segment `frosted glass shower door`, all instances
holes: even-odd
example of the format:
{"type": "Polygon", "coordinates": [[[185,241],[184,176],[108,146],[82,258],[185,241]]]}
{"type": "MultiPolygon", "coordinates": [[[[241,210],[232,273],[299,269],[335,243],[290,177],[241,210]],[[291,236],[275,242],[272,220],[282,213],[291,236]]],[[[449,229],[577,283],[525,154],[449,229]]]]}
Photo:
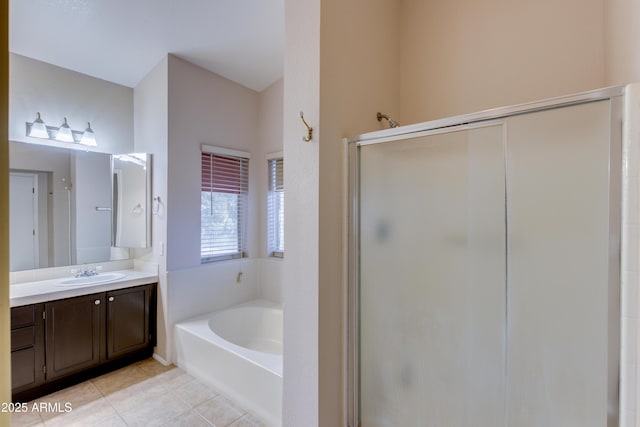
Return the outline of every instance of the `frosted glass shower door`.
{"type": "Polygon", "coordinates": [[[504,426],[505,402],[506,288],[505,174],[502,125],[498,123],[380,144],[360,146],[360,305],[360,417],[362,427],[426,426],[430,427],[487,426],[504,426]]]}
{"type": "Polygon", "coordinates": [[[617,393],[617,352],[608,352],[617,346],[615,330],[607,329],[618,324],[615,308],[610,312],[614,319],[609,321],[609,304],[618,305],[615,276],[610,282],[610,273],[619,269],[615,225],[610,224],[610,212],[620,201],[610,203],[610,177],[619,176],[619,156],[610,155],[611,125],[609,100],[516,116],[507,119],[508,257],[509,304],[508,365],[508,426],[529,427],[600,427],[616,425],[617,409],[611,395],[617,393]]]}

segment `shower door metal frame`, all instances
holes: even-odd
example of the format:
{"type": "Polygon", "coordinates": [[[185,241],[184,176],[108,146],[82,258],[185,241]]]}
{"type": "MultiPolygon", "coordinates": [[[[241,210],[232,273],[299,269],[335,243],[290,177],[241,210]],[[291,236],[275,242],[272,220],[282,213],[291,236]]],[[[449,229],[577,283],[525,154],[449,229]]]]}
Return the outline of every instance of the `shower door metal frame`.
{"type": "MultiPolygon", "coordinates": [[[[347,211],[348,216],[347,263],[347,285],[346,383],[347,427],[360,427],[359,391],[360,369],[359,303],[360,257],[359,239],[360,175],[359,151],[361,146],[383,143],[468,129],[493,124],[512,116],[606,100],[610,101],[609,182],[609,262],[608,285],[608,364],[607,427],[619,427],[620,381],[620,314],[622,211],[622,130],[624,86],[616,86],[586,92],[507,107],[502,107],[470,114],[441,119],[364,134],[348,141],[347,211]]],[[[502,143],[507,145],[507,139],[502,143]]]]}

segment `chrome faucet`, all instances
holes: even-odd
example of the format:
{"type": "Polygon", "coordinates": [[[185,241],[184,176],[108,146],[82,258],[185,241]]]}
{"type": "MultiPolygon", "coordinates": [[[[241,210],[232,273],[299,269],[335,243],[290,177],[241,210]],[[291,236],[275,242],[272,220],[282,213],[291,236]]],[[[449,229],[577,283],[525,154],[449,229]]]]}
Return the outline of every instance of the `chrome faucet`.
{"type": "Polygon", "coordinates": [[[87,268],[73,269],[72,268],[71,273],[75,275],[76,278],[83,277],[89,277],[94,276],[99,274],[99,271],[103,268],[99,266],[98,266],[91,268],[87,268]]]}

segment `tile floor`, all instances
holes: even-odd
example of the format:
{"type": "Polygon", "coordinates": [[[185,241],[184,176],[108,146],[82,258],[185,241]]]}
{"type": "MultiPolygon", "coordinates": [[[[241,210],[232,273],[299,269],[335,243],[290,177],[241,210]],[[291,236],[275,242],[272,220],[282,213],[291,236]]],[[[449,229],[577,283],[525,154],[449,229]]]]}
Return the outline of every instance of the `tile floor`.
{"type": "Polygon", "coordinates": [[[23,413],[13,413],[11,426],[102,426],[130,426],[247,427],[266,427],[262,422],[204,384],[173,365],[165,367],[153,359],[148,359],[121,369],[87,381],[27,403],[28,411],[23,413]],[[70,405],[71,411],[65,412],[65,404],[70,405]]]}

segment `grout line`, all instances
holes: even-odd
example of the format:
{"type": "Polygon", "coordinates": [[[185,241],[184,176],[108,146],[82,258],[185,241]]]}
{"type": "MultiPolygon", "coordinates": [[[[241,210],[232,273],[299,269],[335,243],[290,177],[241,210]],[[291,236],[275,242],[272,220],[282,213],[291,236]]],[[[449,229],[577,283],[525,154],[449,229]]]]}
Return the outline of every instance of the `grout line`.
{"type": "Polygon", "coordinates": [[[242,414],[237,418],[231,421],[228,425],[229,427],[231,426],[242,418],[246,416],[247,414],[248,413],[244,413],[242,414]]]}

